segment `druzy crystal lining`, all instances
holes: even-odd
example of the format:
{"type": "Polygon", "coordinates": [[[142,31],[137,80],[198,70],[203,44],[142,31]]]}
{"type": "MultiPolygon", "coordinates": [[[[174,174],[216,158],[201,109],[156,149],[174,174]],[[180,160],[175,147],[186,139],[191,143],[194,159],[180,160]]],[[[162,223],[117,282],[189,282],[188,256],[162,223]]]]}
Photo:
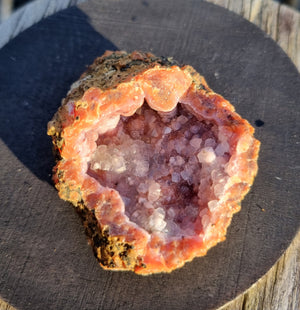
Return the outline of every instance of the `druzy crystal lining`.
{"type": "Polygon", "coordinates": [[[132,117],[122,117],[115,129],[99,136],[97,143],[97,149],[91,158],[89,172],[94,177],[104,186],[116,189],[120,195],[125,205],[125,213],[128,218],[149,233],[160,233],[166,238],[177,238],[188,235],[194,236],[202,230],[194,224],[201,211],[203,220],[201,229],[206,228],[207,222],[203,216],[209,211],[214,211],[222,202],[222,196],[228,185],[228,176],[224,168],[229,159],[229,144],[218,132],[217,126],[203,120],[198,120],[190,113],[180,106],[170,113],[156,112],[144,104],[132,117]]]}

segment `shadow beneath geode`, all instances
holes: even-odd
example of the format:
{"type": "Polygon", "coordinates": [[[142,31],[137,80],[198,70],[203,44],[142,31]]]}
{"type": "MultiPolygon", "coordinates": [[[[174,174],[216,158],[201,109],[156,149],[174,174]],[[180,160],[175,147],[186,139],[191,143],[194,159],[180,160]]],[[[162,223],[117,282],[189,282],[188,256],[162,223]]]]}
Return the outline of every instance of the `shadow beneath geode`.
{"type": "Polygon", "coordinates": [[[54,164],[51,148],[51,138],[46,136],[47,124],[53,116],[67,92],[70,86],[96,57],[102,55],[105,50],[116,50],[115,46],[108,40],[92,28],[86,15],[76,7],[62,11],[42,21],[38,24],[26,30],[0,50],[0,96],[1,100],[0,111],[1,118],[0,125],[1,138],[18,159],[40,179],[51,183],[51,171],[54,164]]]}

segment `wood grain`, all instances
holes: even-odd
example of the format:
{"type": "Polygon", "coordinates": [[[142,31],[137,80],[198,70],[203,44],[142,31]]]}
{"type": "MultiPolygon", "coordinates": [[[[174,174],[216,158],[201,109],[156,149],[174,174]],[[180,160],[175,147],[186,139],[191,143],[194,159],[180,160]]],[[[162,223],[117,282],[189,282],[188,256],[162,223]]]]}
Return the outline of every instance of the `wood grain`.
{"type": "MultiPolygon", "coordinates": [[[[267,310],[280,309],[285,309],[298,310],[300,306],[299,302],[300,264],[300,232],[290,246],[280,259],[266,275],[256,283],[246,292],[220,309],[225,310],[263,309],[267,310]]],[[[299,32],[300,24],[300,14],[289,8],[272,1],[260,0],[247,1],[231,0],[209,0],[209,1],[227,8],[249,20],[258,26],[276,41],[290,57],[299,70],[300,68],[300,36],[299,32]]],[[[1,26],[0,29],[6,35],[0,37],[0,46],[2,46],[13,38],[18,34],[43,18],[72,5],[83,1],[49,0],[40,0],[32,3],[14,14],[14,16],[1,26]],[[35,8],[35,14],[29,14],[35,8]]],[[[5,309],[12,310],[15,309],[3,301],[0,301],[0,310],[5,309]]]]}
{"type": "Polygon", "coordinates": [[[224,7],[244,17],[256,25],[269,35],[272,39],[276,41],[289,56],[300,71],[300,13],[292,8],[271,0],[208,0],[207,1],[224,7]]]}
{"type": "Polygon", "coordinates": [[[11,14],[12,12],[13,5],[13,1],[11,0],[0,0],[0,23],[7,19],[11,14]]]}
{"type": "MultiPolygon", "coordinates": [[[[261,309],[268,310],[300,310],[300,304],[300,231],[290,246],[287,250],[269,272],[256,283],[246,292],[228,304],[223,306],[220,310],[242,310],[246,309],[253,310],[257,310],[261,309]]],[[[300,13],[285,5],[280,5],[278,2],[266,0],[241,0],[232,0],[226,3],[222,0],[209,0],[207,1],[225,7],[247,19],[259,27],[281,46],[282,49],[287,53],[300,72],[300,13]]]]}
{"type": "Polygon", "coordinates": [[[35,0],[22,7],[13,13],[12,17],[10,18],[1,25],[2,36],[0,38],[0,46],[4,46],[8,42],[14,38],[20,33],[33,25],[38,22],[42,19],[71,6],[77,4],[84,2],[84,0],[35,0]]]}

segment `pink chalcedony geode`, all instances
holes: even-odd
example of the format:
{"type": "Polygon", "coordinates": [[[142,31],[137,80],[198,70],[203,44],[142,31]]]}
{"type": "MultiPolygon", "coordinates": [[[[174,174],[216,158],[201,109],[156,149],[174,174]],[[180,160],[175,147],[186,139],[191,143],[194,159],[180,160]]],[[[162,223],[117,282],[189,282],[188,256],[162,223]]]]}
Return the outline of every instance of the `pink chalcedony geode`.
{"type": "Polygon", "coordinates": [[[259,143],[253,136],[254,128],[238,115],[230,103],[210,89],[203,78],[190,66],[179,67],[170,59],[163,58],[147,53],[106,52],[102,57],[98,58],[74,85],[63,102],[62,106],[48,125],[48,134],[52,136],[58,160],[54,170],[54,181],[61,198],[72,202],[82,215],[86,229],[97,258],[104,268],[115,270],[132,270],[140,274],[147,274],[172,271],[195,257],[205,255],[208,249],[224,239],[233,214],[240,210],[240,203],[252,184],[257,171],[259,143]]]}

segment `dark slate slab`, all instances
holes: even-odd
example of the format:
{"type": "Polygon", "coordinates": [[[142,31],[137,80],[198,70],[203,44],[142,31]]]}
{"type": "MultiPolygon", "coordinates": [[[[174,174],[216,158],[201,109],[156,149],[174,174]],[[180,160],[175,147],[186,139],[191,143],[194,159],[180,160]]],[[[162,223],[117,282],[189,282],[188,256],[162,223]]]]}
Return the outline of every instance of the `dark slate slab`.
{"type": "Polygon", "coordinates": [[[149,1],[122,0],[98,1],[94,0],[51,16],[22,33],[0,50],[0,129],[1,137],[0,160],[1,166],[0,211],[0,296],[20,309],[213,309],[236,297],[269,270],[290,243],[299,227],[300,217],[299,198],[299,143],[297,139],[299,123],[300,76],[290,60],[276,44],[257,28],[242,18],[219,7],[198,0],[174,1],[155,0],[149,1]],[[210,250],[206,257],[196,259],[170,274],[161,274],[143,277],[127,272],[104,271],[98,265],[87,242],[80,220],[71,205],[60,200],[52,184],[50,175],[53,164],[50,139],[46,135],[46,126],[72,83],[95,57],[101,55],[106,49],[141,50],[150,51],[158,55],[172,56],[181,62],[192,65],[206,77],[210,86],[232,102],[238,112],[256,127],[256,136],[262,143],[259,163],[260,169],[253,188],[242,204],[242,211],[235,215],[226,241],[210,250]]]}

